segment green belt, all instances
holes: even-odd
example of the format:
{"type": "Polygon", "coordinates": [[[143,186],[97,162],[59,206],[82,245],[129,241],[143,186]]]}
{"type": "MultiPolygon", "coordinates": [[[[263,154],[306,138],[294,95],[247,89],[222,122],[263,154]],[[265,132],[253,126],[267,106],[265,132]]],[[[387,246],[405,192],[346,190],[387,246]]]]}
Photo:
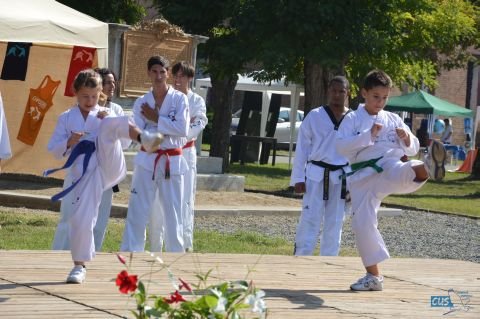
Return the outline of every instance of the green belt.
{"type": "Polygon", "coordinates": [[[381,156],[381,157],[360,162],[352,164],[351,167],[351,172],[342,175],[342,178],[347,177],[352,175],[361,169],[369,167],[373,168],[377,173],[379,173],[383,172],[383,168],[381,167],[376,164],[383,156],[381,156]]]}

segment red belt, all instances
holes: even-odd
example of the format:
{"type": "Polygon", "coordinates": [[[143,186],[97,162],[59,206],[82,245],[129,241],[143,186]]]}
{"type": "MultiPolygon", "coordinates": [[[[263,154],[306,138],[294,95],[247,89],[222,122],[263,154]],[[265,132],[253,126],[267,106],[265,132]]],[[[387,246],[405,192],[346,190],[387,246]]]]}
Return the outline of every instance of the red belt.
{"type": "MultiPolygon", "coordinates": [[[[156,151],[157,155],[154,161],[154,167],[153,171],[152,180],[156,179],[155,178],[156,167],[159,160],[162,155],[166,155],[167,159],[166,158],[165,173],[165,179],[169,179],[170,177],[170,156],[175,156],[182,155],[182,148],[175,148],[173,149],[168,149],[160,150],[156,151]]],[[[142,146],[141,151],[145,151],[142,146]]]]}
{"type": "Polygon", "coordinates": [[[195,140],[194,140],[187,142],[183,147],[183,149],[189,148],[195,146],[195,140]]]}

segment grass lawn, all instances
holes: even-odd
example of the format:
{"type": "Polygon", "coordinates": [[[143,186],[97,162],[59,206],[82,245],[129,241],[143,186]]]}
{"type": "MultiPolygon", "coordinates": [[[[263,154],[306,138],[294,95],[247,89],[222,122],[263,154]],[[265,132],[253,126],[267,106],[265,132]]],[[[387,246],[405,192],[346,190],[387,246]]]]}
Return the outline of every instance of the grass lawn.
{"type": "MultiPolygon", "coordinates": [[[[383,202],[384,204],[399,205],[429,211],[443,212],[462,215],[480,217],[480,180],[473,181],[468,178],[469,174],[447,172],[444,180],[440,181],[428,181],[421,189],[414,193],[403,195],[393,195],[386,198],[383,202]]],[[[271,192],[286,194],[289,185],[290,171],[287,164],[277,164],[274,166],[269,165],[249,164],[240,165],[239,163],[230,164],[229,173],[245,176],[245,189],[250,190],[271,192]]]]}
{"type": "Polygon", "coordinates": [[[401,205],[429,211],[437,211],[470,216],[480,217],[480,180],[470,180],[468,174],[447,172],[445,179],[441,181],[430,181],[423,187],[415,193],[404,195],[392,195],[386,198],[383,202],[387,204],[401,205]]]}
{"type": "MultiPolygon", "coordinates": [[[[55,230],[58,220],[58,213],[42,213],[4,212],[0,211],[0,249],[11,250],[50,250],[55,230]]],[[[293,255],[293,243],[278,237],[268,237],[258,233],[250,232],[238,232],[231,234],[224,234],[213,231],[195,231],[195,252],[202,253],[231,253],[287,255],[293,255]]],[[[103,248],[103,252],[118,252],[124,228],[124,219],[111,218],[108,226],[103,248]]],[[[356,250],[348,247],[341,250],[340,255],[345,256],[358,256],[356,250]]]]}
{"type": "MultiPolygon", "coordinates": [[[[0,249],[25,250],[49,250],[53,241],[53,237],[58,220],[58,213],[30,213],[0,212],[0,249]]],[[[230,234],[222,234],[218,232],[208,231],[195,231],[195,251],[203,253],[240,253],[292,255],[293,247],[293,243],[287,241],[281,238],[268,237],[257,233],[247,232],[241,232],[230,234]]],[[[124,219],[111,218],[107,229],[107,233],[104,244],[103,251],[112,252],[118,251],[122,237],[124,226],[124,219]]]]}
{"type": "Polygon", "coordinates": [[[228,173],[232,174],[245,176],[245,189],[250,190],[254,190],[270,192],[283,192],[289,187],[290,174],[291,172],[288,168],[288,164],[284,163],[276,163],[275,166],[246,163],[242,165],[239,163],[234,163],[229,166],[228,173]]]}

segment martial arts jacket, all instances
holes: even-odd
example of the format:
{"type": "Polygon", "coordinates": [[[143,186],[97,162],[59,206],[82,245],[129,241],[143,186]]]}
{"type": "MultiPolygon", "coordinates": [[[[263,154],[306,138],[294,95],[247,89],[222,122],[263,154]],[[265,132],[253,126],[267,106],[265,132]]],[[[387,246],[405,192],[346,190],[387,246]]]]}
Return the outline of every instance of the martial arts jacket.
{"type": "MultiPolygon", "coordinates": [[[[307,178],[314,181],[321,182],[324,177],[324,168],[311,163],[311,161],[321,161],[333,165],[346,165],[348,161],[344,156],[337,152],[335,145],[336,135],[338,131],[335,130],[335,125],[323,107],[312,109],[302,122],[297,139],[295,154],[291,176],[290,185],[293,186],[297,183],[301,182],[305,182],[307,178]]],[[[335,171],[330,171],[330,183],[337,184],[341,183],[340,175],[344,172],[340,169],[335,171]]]]}
{"type": "MultiPolygon", "coordinates": [[[[388,161],[398,161],[403,155],[412,156],[417,154],[419,150],[419,141],[411,132],[409,128],[397,114],[382,110],[376,115],[370,115],[365,109],[364,105],[360,105],[357,110],[346,115],[338,131],[336,147],[339,153],[345,155],[348,159],[350,165],[352,164],[379,158],[376,164],[381,167],[388,161]],[[402,128],[410,135],[410,144],[407,148],[403,140],[399,139],[396,132],[396,128],[402,128]],[[376,138],[372,139],[371,133],[371,129],[374,123],[380,123],[382,127],[376,138]]],[[[356,181],[373,174],[377,174],[377,171],[370,167],[366,167],[353,174],[350,178],[351,181],[356,181]]]]}
{"type": "Polygon", "coordinates": [[[189,132],[187,138],[188,141],[196,140],[199,135],[206,126],[208,122],[208,118],[206,116],[206,107],[204,99],[200,96],[189,89],[187,95],[189,105],[190,119],[190,127],[189,132]]]}
{"type": "MultiPolygon", "coordinates": [[[[47,148],[57,159],[67,159],[74,147],[67,148],[67,142],[73,132],[82,132],[84,135],[81,140],[87,140],[95,142],[98,134],[101,121],[97,116],[98,111],[108,111],[107,108],[96,105],[89,113],[86,119],[84,119],[77,104],[61,114],[58,119],[55,129],[49,141],[47,148]]],[[[75,161],[69,170],[70,180],[78,180],[82,174],[83,170],[83,163],[84,155],[80,155],[75,161]]],[[[96,156],[91,156],[86,173],[87,174],[92,171],[97,167],[97,160],[96,156]]]]}
{"type": "MultiPolygon", "coordinates": [[[[151,132],[159,132],[164,135],[164,141],[160,144],[160,149],[170,149],[181,148],[186,144],[190,121],[188,102],[187,96],[181,92],[174,89],[170,86],[159,111],[158,123],[148,120],[141,112],[141,107],[145,102],[153,109],[155,109],[155,101],[152,90],[136,100],[133,107],[133,113],[135,124],[142,130],[147,130],[151,132]]],[[[135,157],[135,164],[153,172],[155,163],[156,153],[148,153],[140,150],[135,157]]],[[[176,175],[183,174],[188,168],[187,164],[183,156],[170,156],[170,175],[176,175]]],[[[165,156],[162,156],[156,167],[157,170],[164,171],[165,163],[165,156]]]]}

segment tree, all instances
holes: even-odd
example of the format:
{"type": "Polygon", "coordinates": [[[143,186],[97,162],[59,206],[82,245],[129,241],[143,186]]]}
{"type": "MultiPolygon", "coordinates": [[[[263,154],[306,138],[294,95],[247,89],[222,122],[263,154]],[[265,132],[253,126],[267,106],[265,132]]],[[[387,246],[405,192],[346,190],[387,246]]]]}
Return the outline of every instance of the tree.
{"type": "Polygon", "coordinates": [[[236,27],[237,21],[236,15],[241,9],[241,1],[235,0],[216,1],[186,0],[160,0],[155,2],[161,15],[171,22],[180,26],[188,33],[203,35],[209,37],[204,49],[207,59],[204,69],[210,76],[212,85],[210,102],[209,106],[213,108],[214,112],[212,131],[212,137],[209,156],[223,157],[223,169],[228,168],[229,160],[229,148],[230,138],[229,131],[231,122],[233,95],[239,73],[244,73],[244,65],[253,59],[254,50],[248,37],[238,32],[236,27]]]}
{"type": "Polygon", "coordinates": [[[242,26],[246,28],[238,32],[249,32],[256,35],[256,41],[263,47],[257,61],[263,65],[263,70],[254,75],[261,80],[278,79],[285,75],[288,80],[304,82],[305,88],[305,110],[326,103],[326,87],[329,79],[336,74],[345,74],[355,83],[359,83],[366,73],[373,68],[381,68],[388,72],[397,84],[405,82],[415,86],[426,85],[433,89],[436,85],[435,78],[442,69],[463,66],[470,57],[466,49],[479,43],[479,21],[478,8],[467,1],[458,0],[380,1],[362,0],[338,1],[334,0],[318,1],[303,0],[267,2],[259,0],[250,2],[247,15],[256,20],[242,26]]]}
{"type": "Polygon", "coordinates": [[[283,76],[289,81],[305,84],[305,112],[326,102],[326,90],[329,79],[335,74],[345,74],[355,83],[359,83],[366,73],[373,68],[381,68],[388,72],[397,84],[405,82],[415,86],[426,85],[432,88],[436,85],[435,78],[443,68],[451,68],[463,65],[470,57],[466,49],[470,46],[477,46],[480,42],[478,5],[464,0],[398,0],[384,1],[362,0],[325,0],[321,1],[305,0],[281,0],[275,1],[253,0],[229,0],[223,2],[157,0],[160,11],[167,19],[181,26],[188,32],[209,36],[206,46],[208,60],[206,68],[212,79],[212,90],[214,113],[213,134],[216,138],[212,142],[210,155],[224,157],[224,166],[228,165],[228,127],[231,122],[231,100],[237,73],[251,73],[259,81],[280,80],[283,76]],[[248,65],[261,66],[259,70],[249,70],[248,65]]]}
{"type": "Polygon", "coordinates": [[[84,0],[58,0],[60,3],[105,22],[114,23],[118,23],[135,24],[141,20],[145,15],[145,8],[139,4],[134,0],[114,0],[106,1],[84,0]]]}

